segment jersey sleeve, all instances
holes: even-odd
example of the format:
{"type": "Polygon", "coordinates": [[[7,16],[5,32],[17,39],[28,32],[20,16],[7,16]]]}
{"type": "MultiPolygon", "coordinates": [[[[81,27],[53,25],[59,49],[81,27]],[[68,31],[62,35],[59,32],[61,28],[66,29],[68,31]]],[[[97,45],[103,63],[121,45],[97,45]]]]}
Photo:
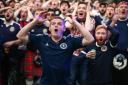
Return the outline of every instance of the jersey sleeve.
{"type": "Polygon", "coordinates": [[[73,39],[72,38],[73,42],[73,45],[75,49],[77,49],[83,47],[82,43],[83,37],[72,37],[73,39]]]}
{"type": "Polygon", "coordinates": [[[31,43],[34,47],[38,48],[42,40],[43,42],[44,40],[44,35],[42,34],[29,34],[29,43],[31,43]]]}

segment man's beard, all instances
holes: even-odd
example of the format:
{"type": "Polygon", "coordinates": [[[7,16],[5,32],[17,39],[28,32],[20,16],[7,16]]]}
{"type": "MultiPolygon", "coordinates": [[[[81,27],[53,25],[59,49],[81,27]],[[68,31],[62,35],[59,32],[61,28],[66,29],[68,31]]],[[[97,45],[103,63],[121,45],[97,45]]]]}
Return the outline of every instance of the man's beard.
{"type": "Polygon", "coordinates": [[[7,22],[11,21],[12,19],[12,17],[8,18],[5,18],[7,22]]]}
{"type": "Polygon", "coordinates": [[[95,40],[97,41],[96,42],[100,45],[104,45],[106,41],[106,39],[100,38],[95,40]]]}
{"type": "Polygon", "coordinates": [[[100,12],[100,13],[103,17],[105,14],[105,12],[100,12]]]}

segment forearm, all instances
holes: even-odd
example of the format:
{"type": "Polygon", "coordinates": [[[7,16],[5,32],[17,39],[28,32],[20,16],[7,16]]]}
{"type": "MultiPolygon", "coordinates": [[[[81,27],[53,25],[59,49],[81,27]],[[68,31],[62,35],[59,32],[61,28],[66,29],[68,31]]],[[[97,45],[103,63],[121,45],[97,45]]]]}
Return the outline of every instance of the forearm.
{"type": "Polygon", "coordinates": [[[90,32],[86,29],[78,22],[75,20],[73,20],[73,22],[77,27],[81,33],[83,35],[84,39],[82,42],[83,45],[85,45],[93,42],[94,40],[94,38],[90,32]]]}
{"type": "Polygon", "coordinates": [[[107,29],[110,31],[111,35],[109,40],[111,41],[111,44],[115,46],[117,44],[119,36],[119,32],[115,29],[110,26],[107,26],[107,29]]]}
{"type": "Polygon", "coordinates": [[[73,11],[72,14],[72,16],[75,16],[77,11],[77,6],[76,6],[73,11]]]}
{"type": "Polygon", "coordinates": [[[20,2],[21,6],[22,5],[26,3],[27,3],[28,0],[23,0],[21,1],[20,2]]]}
{"type": "Polygon", "coordinates": [[[28,21],[34,18],[34,17],[29,9],[28,10],[28,15],[27,19],[28,21]]]}
{"type": "Polygon", "coordinates": [[[17,17],[21,10],[21,8],[20,8],[14,12],[14,18],[16,18],[17,17]]]}
{"type": "Polygon", "coordinates": [[[85,24],[85,28],[89,30],[87,31],[92,31],[94,28],[94,23],[92,23],[92,18],[91,20],[90,14],[91,13],[87,12],[85,24]]]}
{"type": "Polygon", "coordinates": [[[1,8],[0,11],[1,12],[2,12],[10,8],[11,7],[3,7],[5,8],[1,8]]]}
{"type": "Polygon", "coordinates": [[[28,35],[28,33],[35,24],[36,26],[36,20],[34,19],[33,21],[29,23],[24,27],[21,29],[17,35],[18,38],[20,39],[28,35]]]}
{"type": "Polygon", "coordinates": [[[48,6],[52,0],[49,0],[43,4],[42,7],[43,8],[48,9],[48,6]]]}
{"type": "Polygon", "coordinates": [[[22,40],[18,39],[11,42],[13,42],[13,45],[18,45],[22,42],[20,41],[22,40]]]}

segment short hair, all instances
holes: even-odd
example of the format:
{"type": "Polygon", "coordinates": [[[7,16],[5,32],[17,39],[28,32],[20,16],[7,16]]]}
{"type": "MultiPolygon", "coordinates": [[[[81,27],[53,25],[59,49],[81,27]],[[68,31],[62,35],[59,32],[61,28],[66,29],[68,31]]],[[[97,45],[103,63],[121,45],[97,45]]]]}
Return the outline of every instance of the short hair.
{"type": "Polygon", "coordinates": [[[78,5],[83,4],[87,5],[89,3],[81,1],[78,3],[78,5]]]}
{"type": "Polygon", "coordinates": [[[100,6],[101,8],[102,5],[106,7],[107,7],[108,4],[106,3],[100,3],[99,7],[100,6]]]}
{"type": "Polygon", "coordinates": [[[124,1],[122,1],[118,3],[118,6],[123,5],[128,5],[128,2],[124,1]]]}
{"type": "Polygon", "coordinates": [[[110,4],[106,7],[110,7],[115,8],[112,4],[110,4]]]}
{"type": "Polygon", "coordinates": [[[65,3],[66,4],[67,4],[70,9],[70,5],[68,1],[64,0],[63,0],[60,2],[60,6],[65,3]]]}
{"type": "Polygon", "coordinates": [[[107,32],[107,28],[103,25],[98,25],[95,30],[95,32],[100,29],[105,29],[107,32]]]}
{"type": "Polygon", "coordinates": [[[39,8],[34,11],[48,11],[42,8],[39,8]]]}
{"type": "Polygon", "coordinates": [[[64,23],[65,21],[65,20],[58,16],[54,16],[51,21],[54,19],[59,19],[63,21],[64,23]]]}

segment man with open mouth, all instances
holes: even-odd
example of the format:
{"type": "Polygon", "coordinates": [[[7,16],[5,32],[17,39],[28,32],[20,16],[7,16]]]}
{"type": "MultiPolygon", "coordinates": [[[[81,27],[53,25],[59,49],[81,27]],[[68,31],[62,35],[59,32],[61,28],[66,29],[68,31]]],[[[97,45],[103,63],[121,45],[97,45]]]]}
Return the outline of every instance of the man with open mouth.
{"type": "Polygon", "coordinates": [[[72,54],[74,50],[83,46],[90,44],[94,39],[93,37],[88,30],[83,30],[83,26],[82,26],[77,22],[75,18],[73,18],[73,22],[78,28],[83,35],[83,37],[74,37],[70,35],[68,36],[63,36],[63,34],[65,30],[65,23],[63,19],[59,17],[55,17],[50,21],[49,32],[50,30],[50,35],[41,34],[33,35],[28,35],[28,33],[33,26],[36,25],[39,20],[40,17],[41,19],[41,15],[40,13],[38,17],[37,17],[31,22],[21,29],[21,30],[17,35],[17,36],[20,40],[24,42],[28,42],[28,41],[38,49],[41,55],[42,62],[42,66],[43,72],[40,85],[72,85],[72,82],[70,78],[70,66],[72,54]]]}
{"type": "Polygon", "coordinates": [[[128,85],[128,37],[127,39],[128,33],[128,15],[127,17],[128,9],[128,2],[123,1],[118,4],[117,18],[114,25],[114,28],[118,30],[120,34],[119,41],[118,45],[117,46],[118,51],[119,49],[119,54],[124,55],[122,56],[115,56],[113,60],[113,75],[114,85],[128,85]],[[123,61],[119,62],[123,64],[121,65],[116,65],[116,61],[120,60],[123,59],[123,61]]]}

